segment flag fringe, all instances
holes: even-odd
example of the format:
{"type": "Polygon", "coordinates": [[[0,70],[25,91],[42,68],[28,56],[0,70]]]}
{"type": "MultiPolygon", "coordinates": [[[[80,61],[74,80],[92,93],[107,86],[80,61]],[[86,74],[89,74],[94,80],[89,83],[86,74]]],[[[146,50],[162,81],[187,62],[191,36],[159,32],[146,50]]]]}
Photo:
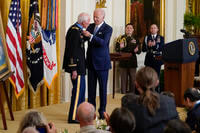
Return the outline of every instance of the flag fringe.
{"type": "Polygon", "coordinates": [[[14,90],[16,98],[17,99],[24,93],[25,87],[22,88],[18,94],[16,91],[17,90],[14,82],[11,78],[12,77],[9,77],[9,81],[10,81],[15,91],[14,90]]]}
{"type": "Polygon", "coordinates": [[[46,85],[48,89],[51,89],[52,85],[54,81],[58,76],[58,73],[56,73],[53,77],[53,78],[50,85],[48,83],[46,79],[45,78],[44,76],[44,80],[43,78],[44,81],[45,86],[46,85]]]}

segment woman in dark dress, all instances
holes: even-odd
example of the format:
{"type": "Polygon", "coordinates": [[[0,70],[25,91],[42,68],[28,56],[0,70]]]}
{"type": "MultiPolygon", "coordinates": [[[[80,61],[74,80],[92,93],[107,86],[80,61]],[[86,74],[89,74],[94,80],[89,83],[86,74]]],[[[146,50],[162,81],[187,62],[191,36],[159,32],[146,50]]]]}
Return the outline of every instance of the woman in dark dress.
{"type": "Polygon", "coordinates": [[[155,70],[150,67],[144,67],[140,69],[139,69],[136,74],[136,87],[140,95],[138,96],[131,94],[125,95],[122,99],[122,107],[126,107],[127,108],[134,114],[136,121],[136,126],[135,133],[162,133],[165,126],[169,120],[178,118],[178,114],[176,110],[175,100],[171,97],[160,94],[154,91],[156,87],[159,83],[158,76],[155,70]]]}

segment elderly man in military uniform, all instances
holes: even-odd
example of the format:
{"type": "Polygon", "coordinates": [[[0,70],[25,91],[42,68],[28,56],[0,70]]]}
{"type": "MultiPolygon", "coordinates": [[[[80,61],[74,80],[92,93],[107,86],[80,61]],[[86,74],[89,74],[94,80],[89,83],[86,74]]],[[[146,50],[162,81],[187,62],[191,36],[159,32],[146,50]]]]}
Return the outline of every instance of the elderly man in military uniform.
{"type": "Polygon", "coordinates": [[[64,57],[63,68],[67,72],[71,74],[71,81],[73,85],[72,92],[70,108],[68,116],[68,123],[78,123],[76,116],[77,110],[79,104],[85,101],[85,76],[86,72],[85,57],[84,41],[84,37],[82,33],[82,31],[86,29],[88,26],[90,22],[90,16],[86,13],[81,13],[78,17],[78,22],[77,22],[69,28],[69,29],[66,36],[66,44],[64,57]]]}

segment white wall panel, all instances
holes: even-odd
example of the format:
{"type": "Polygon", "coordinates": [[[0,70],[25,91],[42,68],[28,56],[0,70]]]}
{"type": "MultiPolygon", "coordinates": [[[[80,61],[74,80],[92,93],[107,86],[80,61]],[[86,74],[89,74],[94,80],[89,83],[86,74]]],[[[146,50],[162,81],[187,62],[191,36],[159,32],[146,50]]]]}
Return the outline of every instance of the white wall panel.
{"type": "MultiPolygon", "coordinates": [[[[61,40],[61,58],[61,64],[62,62],[64,53],[65,43],[65,35],[67,31],[67,30],[71,25],[77,21],[77,19],[78,15],[82,12],[86,12],[90,14],[91,16],[91,22],[93,22],[93,12],[95,8],[95,0],[61,0],[61,40]]],[[[113,34],[111,40],[110,47],[110,51],[113,51],[113,40],[119,35],[123,33],[125,24],[125,0],[107,0],[106,5],[107,8],[104,9],[106,13],[105,21],[110,25],[113,27],[113,34]]],[[[62,76],[61,84],[62,88],[61,95],[62,101],[70,101],[72,84],[71,85],[70,75],[67,73],[62,72],[64,73],[61,74],[62,76]]],[[[111,69],[109,73],[108,90],[108,94],[113,92],[112,91],[112,71],[111,69]]],[[[87,95],[87,86],[86,87],[86,97],[87,95]]],[[[87,85],[87,81],[86,80],[86,85],[87,85]]]]}
{"type": "Polygon", "coordinates": [[[166,24],[165,27],[165,40],[166,42],[170,42],[175,40],[183,38],[183,34],[179,31],[183,28],[183,23],[184,15],[186,7],[186,0],[165,0],[166,2],[166,16],[165,21],[166,19],[165,24],[166,24]]]}

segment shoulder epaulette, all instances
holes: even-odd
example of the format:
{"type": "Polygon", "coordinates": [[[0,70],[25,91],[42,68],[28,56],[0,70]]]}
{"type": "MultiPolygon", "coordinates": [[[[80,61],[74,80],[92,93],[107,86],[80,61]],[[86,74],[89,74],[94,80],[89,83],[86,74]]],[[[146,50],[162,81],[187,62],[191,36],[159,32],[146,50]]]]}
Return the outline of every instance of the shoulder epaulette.
{"type": "Polygon", "coordinates": [[[122,37],[122,35],[121,35],[117,37],[117,40],[120,40],[122,37]]]}
{"type": "Polygon", "coordinates": [[[120,35],[117,39],[116,41],[119,43],[124,42],[126,39],[126,35],[120,35]]]}
{"type": "Polygon", "coordinates": [[[75,26],[73,26],[72,29],[79,30],[79,28],[75,26]]]}

